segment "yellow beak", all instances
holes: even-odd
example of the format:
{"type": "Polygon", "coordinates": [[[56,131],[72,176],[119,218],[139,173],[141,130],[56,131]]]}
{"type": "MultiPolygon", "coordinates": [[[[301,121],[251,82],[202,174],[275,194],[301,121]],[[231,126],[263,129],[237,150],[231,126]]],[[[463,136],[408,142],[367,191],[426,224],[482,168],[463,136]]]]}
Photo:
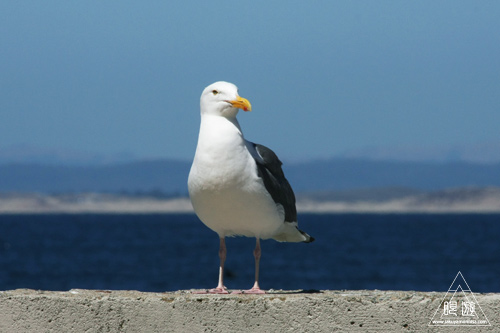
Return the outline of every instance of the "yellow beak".
{"type": "Polygon", "coordinates": [[[245,111],[251,111],[251,106],[250,102],[246,99],[239,96],[235,99],[237,100],[228,101],[233,107],[241,109],[245,111]]]}

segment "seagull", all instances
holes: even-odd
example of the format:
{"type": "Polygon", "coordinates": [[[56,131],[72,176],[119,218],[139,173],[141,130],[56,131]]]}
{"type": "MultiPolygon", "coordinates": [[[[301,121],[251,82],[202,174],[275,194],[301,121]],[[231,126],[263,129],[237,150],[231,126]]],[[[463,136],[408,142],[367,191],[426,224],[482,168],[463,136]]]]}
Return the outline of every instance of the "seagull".
{"type": "Polygon", "coordinates": [[[207,86],[202,93],[200,100],[201,123],[196,151],[188,179],[188,190],[194,210],[201,221],[209,228],[217,233],[220,241],[219,254],[220,263],[218,284],[216,288],[208,290],[208,293],[223,294],[229,293],[223,282],[226,253],[225,237],[232,236],[256,237],[256,245],[253,253],[255,260],[255,281],[253,287],[242,293],[261,294],[265,293],[259,286],[259,266],[261,254],[260,239],[274,239],[280,242],[311,242],[315,239],[298,228],[297,215],[294,193],[281,168],[282,163],[272,150],[264,146],[246,140],[236,117],[239,110],[251,111],[251,105],[248,100],[239,96],[237,87],[231,83],[220,81],[207,86]]]}

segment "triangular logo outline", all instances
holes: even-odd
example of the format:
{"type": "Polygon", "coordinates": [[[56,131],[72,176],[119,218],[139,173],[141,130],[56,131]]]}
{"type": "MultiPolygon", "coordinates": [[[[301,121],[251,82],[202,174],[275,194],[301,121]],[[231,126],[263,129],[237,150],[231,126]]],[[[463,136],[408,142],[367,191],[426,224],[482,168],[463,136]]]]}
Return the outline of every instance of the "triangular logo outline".
{"type": "MultiPolygon", "coordinates": [[[[428,326],[492,326],[484,313],[480,305],[477,301],[475,296],[466,281],[461,272],[459,271],[445,294],[429,323],[428,326]],[[459,298],[463,296],[468,304],[474,304],[474,309],[471,314],[467,314],[464,320],[443,320],[443,317],[453,315],[455,319],[461,318],[458,316],[459,310],[457,307],[458,301],[454,301],[454,297],[459,298]],[[435,319],[441,309],[443,313],[438,317],[439,321],[435,319]],[[462,284],[466,286],[465,290],[462,286],[462,284]],[[450,298],[449,295],[450,293],[453,293],[450,298]],[[458,284],[455,286],[456,280],[458,284]],[[459,282],[457,280],[460,276],[459,282]],[[472,317],[474,319],[468,319],[472,317]],[[480,312],[477,311],[478,308],[480,312]]],[[[462,310],[462,318],[464,318],[463,309],[462,310]]]]}

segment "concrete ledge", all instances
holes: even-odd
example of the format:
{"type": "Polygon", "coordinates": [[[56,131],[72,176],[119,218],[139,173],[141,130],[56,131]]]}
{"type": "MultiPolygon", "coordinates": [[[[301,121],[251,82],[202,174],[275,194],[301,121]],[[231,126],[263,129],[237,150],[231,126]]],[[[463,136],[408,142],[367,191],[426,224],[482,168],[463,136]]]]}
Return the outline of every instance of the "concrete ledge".
{"type": "Polygon", "coordinates": [[[0,332],[200,332],[204,331],[215,332],[331,332],[336,331],[349,332],[354,331],[413,332],[417,331],[434,332],[500,332],[500,294],[474,294],[491,325],[484,327],[428,327],[429,322],[446,293],[427,292],[363,290],[359,291],[273,291],[265,295],[202,295],[184,291],[161,293],[147,293],[132,291],[73,290],[66,292],[54,292],[22,289],[0,292],[0,332]]]}

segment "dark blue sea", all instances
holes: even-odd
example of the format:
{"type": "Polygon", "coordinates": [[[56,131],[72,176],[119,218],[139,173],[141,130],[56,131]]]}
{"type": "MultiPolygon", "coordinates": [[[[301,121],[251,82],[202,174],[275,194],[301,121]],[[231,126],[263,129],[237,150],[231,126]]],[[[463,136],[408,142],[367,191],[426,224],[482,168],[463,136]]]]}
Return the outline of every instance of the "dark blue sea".
{"type": "MultiPolygon", "coordinates": [[[[261,287],[265,289],[305,289],[310,290],[333,289],[371,289],[392,290],[447,291],[458,271],[462,273],[473,292],[500,292],[500,215],[476,214],[469,215],[417,214],[304,214],[299,216],[299,226],[317,239],[312,243],[279,243],[272,240],[262,241],[261,287]]],[[[218,236],[206,227],[193,214],[119,215],[68,214],[64,215],[0,215],[0,290],[23,288],[64,291],[74,288],[103,289],[127,289],[158,292],[185,289],[215,287],[218,273],[218,236]]],[[[227,239],[226,286],[231,289],[247,289],[253,285],[254,267],[253,250],[255,243],[254,239],[238,237],[227,239]]]]}

